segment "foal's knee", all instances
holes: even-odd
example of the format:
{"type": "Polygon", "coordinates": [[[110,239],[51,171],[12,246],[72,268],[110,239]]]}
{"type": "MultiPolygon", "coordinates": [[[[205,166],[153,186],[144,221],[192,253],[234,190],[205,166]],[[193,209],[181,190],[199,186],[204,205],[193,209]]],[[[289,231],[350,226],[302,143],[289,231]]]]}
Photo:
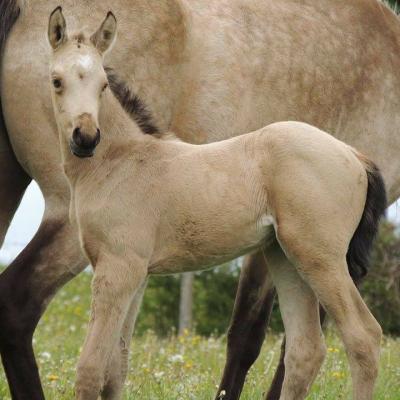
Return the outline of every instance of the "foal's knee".
{"type": "Polygon", "coordinates": [[[306,375],[312,374],[319,369],[323,362],[325,358],[326,354],[326,347],[324,341],[318,341],[317,343],[299,344],[287,347],[286,352],[285,361],[285,365],[287,369],[296,370],[300,371],[306,375]]]}

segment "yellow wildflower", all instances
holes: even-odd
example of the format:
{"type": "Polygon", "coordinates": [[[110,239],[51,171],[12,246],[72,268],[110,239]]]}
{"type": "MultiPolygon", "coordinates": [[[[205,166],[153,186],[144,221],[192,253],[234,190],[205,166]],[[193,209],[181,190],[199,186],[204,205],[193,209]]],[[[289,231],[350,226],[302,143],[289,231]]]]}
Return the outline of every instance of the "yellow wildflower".
{"type": "Polygon", "coordinates": [[[328,352],[334,353],[338,353],[339,351],[339,349],[337,348],[328,347],[328,352]]]}
{"type": "Polygon", "coordinates": [[[185,368],[187,369],[191,369],[193,367],[193,363],[189,361],[185,364],[185,368]]]}

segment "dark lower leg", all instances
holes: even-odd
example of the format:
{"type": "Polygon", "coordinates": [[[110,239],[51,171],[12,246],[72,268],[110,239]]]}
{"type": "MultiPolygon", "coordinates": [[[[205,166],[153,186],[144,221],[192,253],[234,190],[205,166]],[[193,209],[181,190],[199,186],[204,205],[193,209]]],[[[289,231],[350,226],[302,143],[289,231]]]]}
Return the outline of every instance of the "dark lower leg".
{"type": "Polygon", "coordinates": [[[31,181],[31,179],[25,172],[17,161],[9,142],[0,109],[0,193],[0,247],[2,244],[5,236],[12,219],[17,208],[27,187],[31,181]]]}
{"type": "Polygon", "coordinates": [[[75,232],[67,223],[61,221],[49,220],[43,222],[36,235],[29,244],[16,259],[0,276],[0,351],[7,378],[10,386],[11,395],[14,400],[42,400],[44,397],[32,346],[32,336],[38,322],[48,303],[58,289],[84,267],[85,262],[78,245],[75,232]],[[73,270],[68,269],[71,265],[73,270]]]}
{"type": "Polygon", "coordinates": [[[242,270],[231,323],[228,333],[227,359],[221,383],[219,387],[216,399],[233,400],[239,399],[244,383],[246,375],[249,369],[258,357],[266,333],[266,329],[271,311],[275,295],[275,291],[268,276],[268,272],[262,252],[261,252],[248,257],[242,270]],[[226,394],[222,397],[221,391],[226,394]]]}

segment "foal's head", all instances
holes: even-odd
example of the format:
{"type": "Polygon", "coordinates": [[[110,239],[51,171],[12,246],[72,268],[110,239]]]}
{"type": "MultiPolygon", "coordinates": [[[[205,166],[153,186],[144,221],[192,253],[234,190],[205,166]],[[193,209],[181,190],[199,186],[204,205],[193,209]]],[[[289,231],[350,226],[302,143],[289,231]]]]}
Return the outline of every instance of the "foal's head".
{"type": "Polygon", "coordinates": [[[99,29],[88,39],[83,33],[74,34],[69,38],[67,34],[66,23],[61,7],[57,7],[52,13],[49,20],[48,33],[49,41],[53,49],[51,58],[50,71],[53,105],[62,140],[68,141],[72,153],[79,157],[91,157],[100,140],[100,132],[98,120],[98,115],[101,97],[108,85],[106,73],[103,67],[103,55],[113,44],[116,34],[116,19],[110,11],[99,29]]]}

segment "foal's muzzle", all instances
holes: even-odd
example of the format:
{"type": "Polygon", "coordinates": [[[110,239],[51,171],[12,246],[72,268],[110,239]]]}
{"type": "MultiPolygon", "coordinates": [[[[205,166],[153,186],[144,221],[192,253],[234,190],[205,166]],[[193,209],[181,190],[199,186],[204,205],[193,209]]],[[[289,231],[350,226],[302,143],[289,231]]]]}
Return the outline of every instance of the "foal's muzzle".
{"type": "Polygon", "coordinates": [[[96,147],[100,141],[100,131],[98,128],[94,136],[94,137],[86,134],[82,132],[80,128],[76,128],[73,133],[70,143],[70,148],[73,154],[78,157],[83,158],[91,157],[94,155],[94,151],[96,147]]]}

